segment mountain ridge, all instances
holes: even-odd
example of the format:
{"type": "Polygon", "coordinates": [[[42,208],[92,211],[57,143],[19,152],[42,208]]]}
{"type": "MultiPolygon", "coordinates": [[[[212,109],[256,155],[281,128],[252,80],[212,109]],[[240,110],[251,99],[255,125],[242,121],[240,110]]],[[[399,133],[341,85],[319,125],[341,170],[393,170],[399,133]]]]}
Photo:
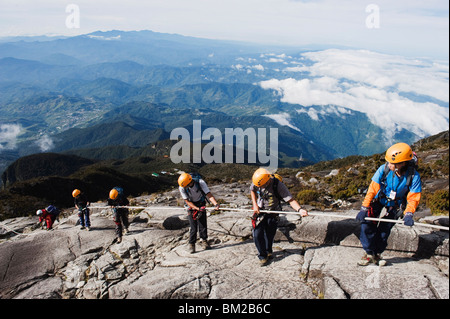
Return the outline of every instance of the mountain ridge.
{"type": "MultiPolygon", "coordinates": [[[[93,200],[103,199],[111,188],[120,184],[134,197],[147,192],[157,192],[175,187],[179,171],[198,171],[211,183],[248,182],[258,165],[232,164],[196,164],[184,163],[174,164],[168,155],[174,142],[166,140],[153,143],[142,149],[125,148],[132,156],[127,158],[102,160],[85,159],[68,154],[36,154],[21,159],[12,164],[3,174],[4,189],[0,191],[0,215],[4,218],[8,216],[27,215],[44,202],[53,203],[67,207],[72,205],[71,191],[76,187],[86,189],[91,195],[93,200]],[[28,168],[26,172],[21,172],[20,167],[28,168]],[[69,166],[62,169],[58,163],[69,166]],[[25,176],[17,182],[17,176],[25,176]],[[80,164],[72,161],[76,158],[80,164]],[[56,186],[49,187],[53,182],[56,186]]],[[[323,162],[300,168],[281,168],[277,171],[284,177],[284,181],[302,204],[315,205],[321,209],[336,208],[338,201],[345,202],[344,206],[356,208],[361,205],[363,189],[368,187],[371,178],[378,167],[384,163],[384,153],[367,156],[352,156],[347,158],[323,162]]],[[[448,213],[448,178],[449,174],[448,131],[446,131],[423,140],[412,146],[420,156],[419,169],[424,185],[423,198],[420,208],[424,210],[431,209],[448,213]]],[[[86,150],[89,155],[93,150],[86,150]]]]}

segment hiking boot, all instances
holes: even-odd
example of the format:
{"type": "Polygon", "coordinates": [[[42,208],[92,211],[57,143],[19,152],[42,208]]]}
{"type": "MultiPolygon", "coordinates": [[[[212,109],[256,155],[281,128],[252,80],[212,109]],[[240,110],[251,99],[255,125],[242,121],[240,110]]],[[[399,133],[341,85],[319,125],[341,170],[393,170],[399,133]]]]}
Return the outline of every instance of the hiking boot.
{"type": "Polygon", "coordinates": [[[206,250],[211,249],[211,248],[207,240],[203,240],[202,243],[203,248],[206,250]]]}
{"type": "Polygon", "coordinates": [[[122,237],[117,237],[117,243],[121,243],[122,241],[122,237]]]}
{"type": "Polygon", "coordinates": [[[190,244],[189,247],[189,251],[191,254],[195,253],[195,244],[190,244]]]}
{"type": "Polygon", "coordinates": [[[268,253],[267,259],[268,258],[270,260],[274,258],[272,253],[268,253]]]}
{"type": "Polygon", "coordinates": [[[86,227],[86,230],[89,231],[90,231],[91,228],[90,227],[86,227]]]}
{"type": "Polygon", "coordinates": [[[124,228],[123,233],[124,234],[125,234],[129,233],[129,229],[128,228],[124,228]]]}
{"type": "Polygon", "coordinates": [[[359,266],[368,266],[369,264],[376,263],[376,262],[373,256],[369,254],[365,254],[358,263],[359,266]]]}
{"type": "Polygon", "coordinates": [[[267,265],[269,261],[268,258],[262,258],[264,259],[259,259],[260,265],[262,267],[266,266],[267,265]]]}
{"type": "Polygon", "coordinates": [[[85,226],[83,225],[81,225],[80,230],[86,229],[85,228],[85,226]]]}
{"type": "Polygon", "coordinates": [[[380,255],[382,254],[377,254],[375,257],[375,261],[380,267],[381,265],[381,267],[386,265],[387,263],[387,261],[383,259],[384,258],[380,255]]]}

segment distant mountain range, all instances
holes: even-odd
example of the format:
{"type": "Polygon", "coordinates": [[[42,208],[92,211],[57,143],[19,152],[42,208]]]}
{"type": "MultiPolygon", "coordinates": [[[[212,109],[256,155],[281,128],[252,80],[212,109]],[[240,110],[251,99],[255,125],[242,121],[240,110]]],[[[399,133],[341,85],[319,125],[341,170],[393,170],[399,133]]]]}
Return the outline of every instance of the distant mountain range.
{"type": "MultiPolygon", "coordinates": [[[[201,120],[204,128],[213,127],[223,132],[227,128],[265,128],[274,127],[279,129],[280,165],[298,167],[310,163],[358,154],[367,155],[383,151],[389,143],[400,140],[411,144],[427,132],[414,123],[410,126],[392,123],[393,130],[387,132],[365,108],[335,104],[302,105],[285,96],[287,92],[269,83],[273,80],[309,81],[323,85],[328,76],[320,78],[310,69],[318,64],[315,57],[298,48],[265,47],[232,42],[203,39],[145,31],[109,31],[64,38],[44,38],[10,39],[0,42],[0,172],[16,158],[39,152],[69,152],[97,159],[110,159],[116,156],[124,157],[126,148],[143,149],[154,142],[168,140],[173,128],[182,127],[192,130],[193,120],[201,120]]],[[[404,91],[402,99],[427,106],[431,105],[448,112],[448,102],[445,98],[404,91]]],[[[357,82],[340,79],[341,89],[353,85],[361,87],[357,82]]],[[[448,117],[438,115],[440,123],[448,123],[448,117]]],[[[317,89],[311,87],[310,94],[317,89]]]]}

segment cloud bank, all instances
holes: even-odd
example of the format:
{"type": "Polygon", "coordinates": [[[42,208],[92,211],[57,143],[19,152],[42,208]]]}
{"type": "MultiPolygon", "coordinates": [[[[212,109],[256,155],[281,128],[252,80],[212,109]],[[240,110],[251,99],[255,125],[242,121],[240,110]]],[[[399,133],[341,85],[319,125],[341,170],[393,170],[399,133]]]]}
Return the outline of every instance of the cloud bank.
{"type": "MultiPolygon", "coordinates": [[[[397,130],[406,129],[421,137],[438,133],[449,128],[448,104],[449,100],[449,67],[448,62],[437,62],[428,60],[414,59],[376,53],[364,50],[343,50],[331,49],[323,51],[302,53],[302,57],[306,59],[309,63],[286,68],[286,72],[302,72],[308,76],[302,79],[289,78],[280,80],[276,79],[260,82],[260,86],[265,89],[274,89],[281,95],[281,101],[293,104],[299,104],[305,107],[319,105],[324,106],[341,107],[365,113],[372,123],[384,129],[388,140],[397,130]]],[[[318,117],[311,112],[311,118],[318,121],[318,117]]],[[[304,108],[298,112],[309,112],[304,108]]]]}

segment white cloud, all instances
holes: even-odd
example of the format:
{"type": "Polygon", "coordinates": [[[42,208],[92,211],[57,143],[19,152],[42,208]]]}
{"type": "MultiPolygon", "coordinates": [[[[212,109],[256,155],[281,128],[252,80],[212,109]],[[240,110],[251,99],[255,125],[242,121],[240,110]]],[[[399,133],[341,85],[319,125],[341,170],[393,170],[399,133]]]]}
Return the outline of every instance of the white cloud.
{"type": "Polygon", "coordinates": [[[277,123],[280,125],[285,126],[287,126],[301,133],[303,132],[298,128],[290,123],[290,115],[287,113],[281,113],[279,114],[264,115],[264,116],[272,119],[277,123]]]}
{"type": "Polygon", "coordinates": [[[319,121],[320,120],[319,115],[317,110],[313,108],[304,108],[296,110],[298,111],[296,112],[300,113],[306,113],[311,119],[315,121],[319,121]]]}
{"type": "MultiPolygon", "coordinates": [[[[275,79],[260,82],[261,88],[278,90],[283,102],[305,106],[322,105],[335,105],[365,113],[372,122],[385,130],[387,139],[397,130],[406,129],[413,132],[419,136],[424,136],[437,133],[448,129],[449,125],[448,107],[444,107],[432,102],[436,99],[448,104],[449,100],[448,86],[449,82],[448,63],[438,63],[425,60],[411,59],[395,56],[384,55],[367,51],[345,50],[327,50],[318,52],[309,52],[302,54],[314,63],[312,65],[300,67],[303,72],[309,72],[311,77],[298,80],[291,78],[280,80],[275,79]],[[422,96],[421,101],[406,97],[405,93],[411,93],[422,96]]],[[[299,112],[307,112],[314,121],[319,119],[317,110],[308,109],[299,112]]]]}
{"type": "Polygon", "coordinates": [[[283,63],[284,61],[283,59],[279,58],[270,58],[266,60],[266,62],[271,63],[283,63]]]}
{"type": "Polygon", "coordinates": [[[308,71],[308,67],[304,66],[297,66],[295,67],[288,67],[284,69],[284,71],[289,72],[301,72],[308,71]]]}
{"type": "Polygon", "coordinates": [[[376,53],[365,50],[343,50],[332,49],[316,52],[307,52],[302,55],[315,63],[309,67],[302,67],[301,70],[307,69],[313,77],[329,76],[336,78],[344,78],[353,81],[359,82],[381,88],[386,88],[390,86],[397,86],[399,91],[408,92],[414,92],[419,94],[428,95],[443,101],[449,102],[449,93],[448,89],[449,73],[449,66],[448,62],[436,62],[420,59],[414,59],[397,56],[376,53]]]}
{"type": "Polygon", "coordinates": [[[40,138],[40,139],[35,142],[39,147],[42,152],[44,152],[48,151],[54,147],[54,143],[52,139],[46,134],[40,138]]]}
{"type": "Polygon", "coordinates": [[[320,120],[319,115],[323,115],[334,114],[344,119],[345,115],[352,114],[352,112],[348,109],[341,107],[331,105],[326,107],[316,108],[308,107],[297,109],[297,113],[305,113],[313,120],[318,121],[320,120]]]}
{"type": "Polygon", "coordinates": [[[17,124],[1,124],[0,127],[0,152],[4,150],[12,150],[16,148],[17,144],[17,139],[20,134],[21,134],[22,130],[22,129],[21,125],[17,124]]]}
{"type": "MultiPolygon", "coordinates": [[[[337,84],[338,80],[328,77],[322,77],[324,78],[296,80],[292,78],[281,80],[274,79],[261,82],[260,84],[263,89],[275,89],[281,94],[283,103],[284,102],[295,104],[300,104],[305,106],[334,104],[343,105],[338,102],[334,102],[340,93],[341,89],[337,84]]],[[[341,96],[339,100],[343,100],[341,96]]]]}
{"type": "Polygon", "coordinates": [[[252,68],[256,70],[263,71],[265,70],[264,66],[260,65],[262,64],[256,64],[258,65],[253,65],[252,68]]]}
{"type": "Polygon", "coordinates": [[[247,73],[251,73],[251,71],[252,69],[260,71],[264,71],[265,70],[264,66],[260,64],[249,66],[244,66],[241,64],[231,65],[232,68],[238,70],[238,71],[243,70],[241,71],[247,70],[247,73]]]}

